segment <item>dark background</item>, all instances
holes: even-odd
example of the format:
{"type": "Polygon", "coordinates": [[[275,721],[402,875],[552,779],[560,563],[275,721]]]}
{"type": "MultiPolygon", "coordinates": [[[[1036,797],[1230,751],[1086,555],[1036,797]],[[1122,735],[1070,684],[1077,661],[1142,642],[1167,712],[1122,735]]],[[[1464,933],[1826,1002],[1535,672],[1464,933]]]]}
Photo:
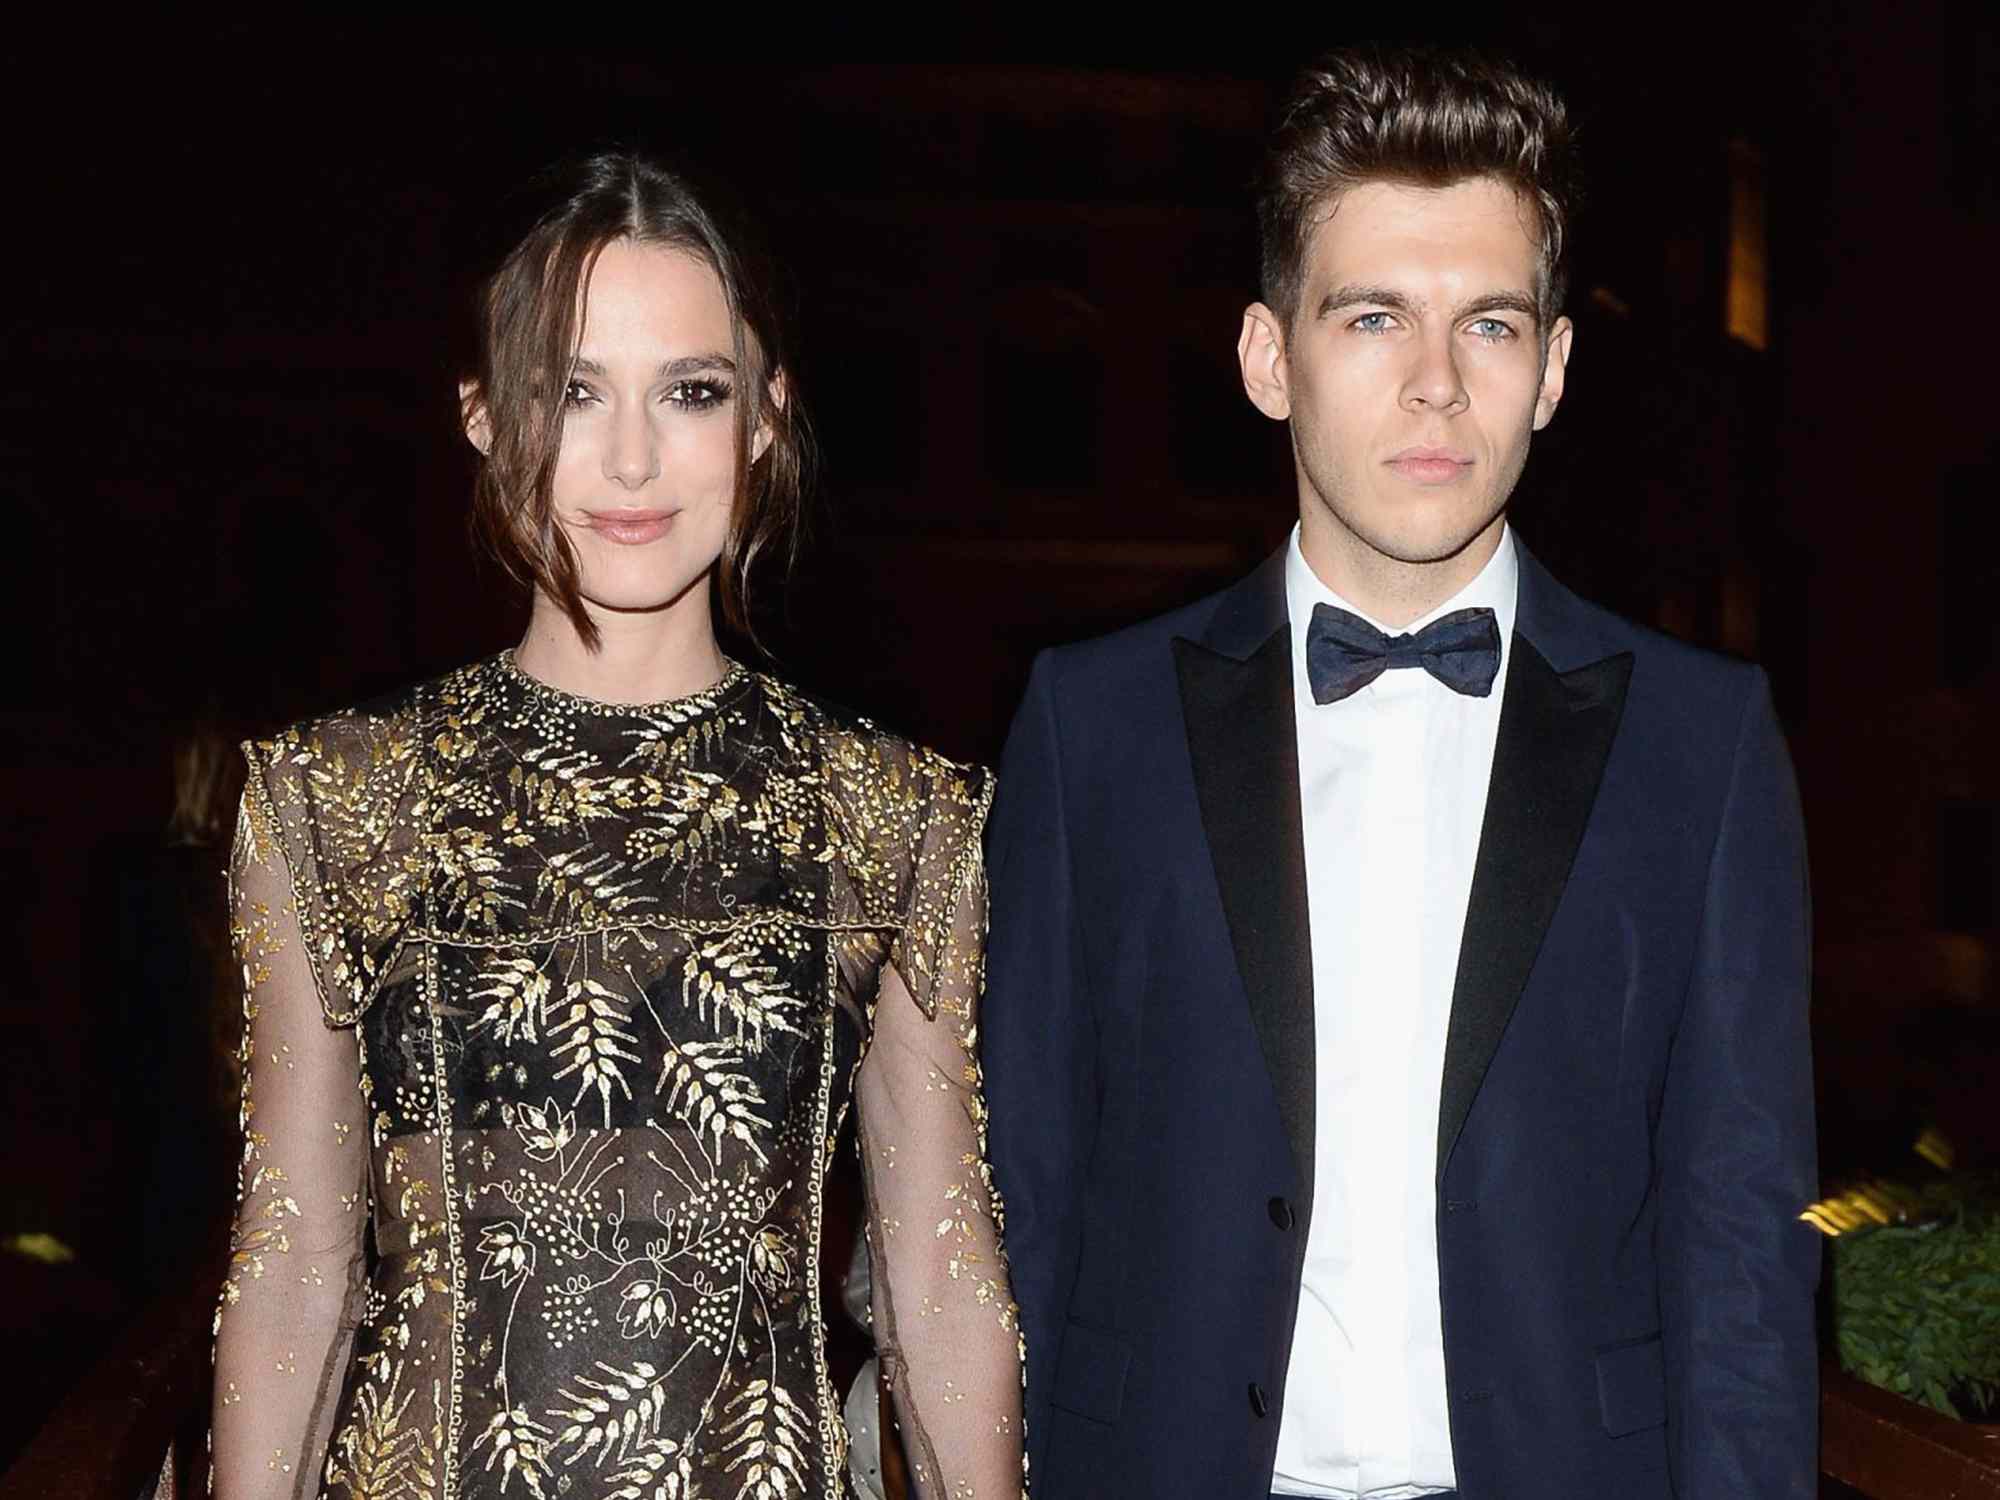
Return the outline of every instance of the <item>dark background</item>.
{"type": "MultiPolygon", "coordinates": [[[[958,755],[994,759],[1033,650],[1178,604],[1243,572],[1283,537],[1294,510],[1285,437],[1241,398],[1232,346],[1256,276],[1247,186],[1276,87],[1318,47],[1365,37],[1350,27],[1007,63],[795,64],[626,19],[613,40],[512,39],[441,24],[20,39],[5,66],[10,227],[0,244],[0,469],[7,689],[0,701],[0,900],[9,952],[0,1011],[1,1235],[49,1231],[80,1256],[56,1272],[10,1258],[7,1335],[30,1340],[50,1400],[133,1304],[178,1266],[159,1229],[161,1141],[195,1154],[215,1090],[200,956],[170,935],[220,891],[214,847],[163,853],[177,748],[257,731],[434,672],[515,639],[524,611],[466,540],[469,464],[452,403],[481,241],[509,187],[568,150],[620,142],[705,162],[755,206],[797,284],[800,379],[828,457],[814,548],[765,626],[782,673],[958,755]]],[[[1987,11],[1852,5],[1779,22],[1685,13],[1459,27],[1439,37],[1500,44],[1563,87],[1582,126],[1592,196],[1576,232],[1570,396],[1532,458],[1513,513],[1527,544],[1579,591],[1675,633],[1765,662],[1793,737],[1812,838],[1818,933],[1816,1025],[1829,1168],[1903,1154],[1917,1125],[1940,1121],[1975,1152],[1991,1112],[1967,1081],[1994,1038],[1995,729],[1993,269],[2000,261],[2000,32],[1987,11]]],[[[183,1195],[202,1221],[214,1175],[183,1195]]]]}

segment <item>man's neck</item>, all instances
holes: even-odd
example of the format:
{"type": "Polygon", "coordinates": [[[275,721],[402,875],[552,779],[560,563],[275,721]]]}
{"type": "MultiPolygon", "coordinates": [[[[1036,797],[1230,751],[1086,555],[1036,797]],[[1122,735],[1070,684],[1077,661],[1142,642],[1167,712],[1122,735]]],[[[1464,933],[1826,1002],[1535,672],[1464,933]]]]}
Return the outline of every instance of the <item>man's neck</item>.
{"type": "Polygon", "coordinates": [[[1333,522],[1318,524],[1308,515],[1301,521],[1300,551],[1314,575],[1328,589],[1383,626],[1399,630],[1433,611],[1472,584],[1495,555],[1504,533],[1504,517],[1498,517],[1458,552],[1436,561],[1405,562],[1384,553],[1333,522]]]}

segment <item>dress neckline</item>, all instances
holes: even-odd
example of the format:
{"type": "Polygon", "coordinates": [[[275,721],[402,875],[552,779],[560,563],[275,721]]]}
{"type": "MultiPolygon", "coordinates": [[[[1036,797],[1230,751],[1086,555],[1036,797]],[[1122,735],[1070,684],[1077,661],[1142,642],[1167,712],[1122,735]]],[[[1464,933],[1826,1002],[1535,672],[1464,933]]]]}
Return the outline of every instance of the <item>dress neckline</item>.
{"type": "Polygon", "coordinates": [[[680,719],[713,708],[749,679],[751,673],[741,663],[724,656],[725,672],[715,683],[691,693],[645,703],[621,703],[593,698],[556,687],[520,668],[510,646],[494,659],[500,673],[530,696],[570,711],[604,717],[651,717],[665,715],[680,719]]]}

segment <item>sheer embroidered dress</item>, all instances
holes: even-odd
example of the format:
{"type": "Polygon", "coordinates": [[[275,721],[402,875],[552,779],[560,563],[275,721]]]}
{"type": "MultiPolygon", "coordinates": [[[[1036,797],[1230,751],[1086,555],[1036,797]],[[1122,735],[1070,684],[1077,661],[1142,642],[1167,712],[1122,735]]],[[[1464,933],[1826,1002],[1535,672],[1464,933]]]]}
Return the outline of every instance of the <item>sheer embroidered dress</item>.
{"type": "Polygon", "coordinates": [[[1022,1488],[1019,1347],[987,1171],[975,1044],[986,905],[978,842],[989,780],[738,668],[705,694],[641,709],[597,704],[537,684],[502,655],[368,709],[308,724],[255,747],[232,866],[233,932],[245,973],[245,1147],[234,1253],[218,1314],[214,1492],[231,1500],[304,1495],[751,1500],[846,1495],[845,1444],[819,1317],[822,1187],[849,1104],[857,1109],[875,1267],[875,1328],[917,1484],[924,1497],[1014,1497],[1022,1488]]]}

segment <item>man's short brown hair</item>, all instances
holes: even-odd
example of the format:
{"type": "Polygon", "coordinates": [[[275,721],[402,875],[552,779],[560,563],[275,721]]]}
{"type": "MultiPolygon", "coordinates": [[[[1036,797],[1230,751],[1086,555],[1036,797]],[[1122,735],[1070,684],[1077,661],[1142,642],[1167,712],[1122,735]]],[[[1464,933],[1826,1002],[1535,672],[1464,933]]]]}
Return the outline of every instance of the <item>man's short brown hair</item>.
{"type": "Polygon", "coordinates": [[[1544,330],[1561,309],[1566,288],[1566,236],[1576,197],[1573,137],[1565,105],[1553,89],[1505,63],[1465,51],[1370,48],[1333,51],[1308,66],[1291,88],[1270,140],[1258,191],[1262,297],[1288,327],[1296,314],[1311,236],[1343,191],[1370,180],[1439,188],[1482,176],[1511,185],[1538,222],[1541,272],[1537,295],[1544,330]]]}

